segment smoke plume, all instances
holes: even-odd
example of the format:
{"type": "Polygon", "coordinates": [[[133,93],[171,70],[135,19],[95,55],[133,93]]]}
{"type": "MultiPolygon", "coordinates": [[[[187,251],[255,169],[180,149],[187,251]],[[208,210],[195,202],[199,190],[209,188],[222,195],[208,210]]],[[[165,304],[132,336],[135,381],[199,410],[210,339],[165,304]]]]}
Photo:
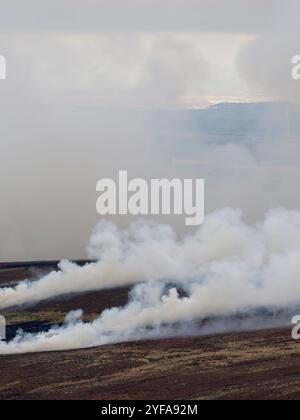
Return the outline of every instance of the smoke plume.
{"type": "Polygon", "coordinates": [[[271,326],[287,320],[286,309],[296,307],[300,300],[300,212],[290,208],[299,208],[299,197],[295,188],[295,179],[298,175],[300,147],[299,107],[286,104],[250,107],[226,105],[196,112],[179,109],[193,95],[192,105],[199,101],[207,104],[211,95],[229,100],[240,95],[249,96],[252,102],[258,97],[279,99],[289,102],[300,101],[297,86],[291,76],[291,57],[299,52],[299,0],[258,0],[116,0],[104,1],[55,0],[47,1],[30,0],[22,5],[17,0],[0,1],[0,47],[8,62],[8,79],[1,85],[0,106],[1,153],[0,157],[1,195],[1,260],[28,260],[82,257],[88,234],[97,221],[95,185],[100,178],[115,177],[119,170],[127,169],[131,177],[206,178],[208,215],[203,226],[196,232],[181,231],[169,218],[166,225],[145,221],[135,222],[128,228],[128,219],[121,217],[116,222],[102,221],[93,232],[88,249],[89,257],[98,261],[81,268],[65,260],[60,263],[59,269],[35,281],[23,281],[15,286],[0,289],[0,310],[28,305],[70,294],[133,286],[127,307],[107,310],[91,323],[81,321],[82,312],[77,308],[67,316],[64,325],[36,335],[19,333],[10,343],[0,343],[0,353],[33,352],[88,347],[128,340],[157,337],[197,331],[201,333],[249,326],[245,320],[237,325],[233,319],[250,313],[252,321],[265,311],[281,315],[270,321],[271,326]],[[269,210],[263,221],[259,222],[268,209],[277,207],[280,202],[286,209],[269,210]]]}
{"type": "MultiPolygon", "coordinates": [[[[98,290],[125,285],[134,285],[127,307],[105,310],[93,323],[80,322],[81,311],[69,314],[64,325],[36,335],[20,334],[9,343],[0,345],[0,353],[36,352],[90,347],[129,340],[173,335],[183,330],[182,325],[190,326],[196,323],[200,332],[199,323],[213,318],[222,319],[243,314],[254,314],[264,310],[273,313],[296,307],[300,302],[300,212],[281,209],[269,211],[264,221],[255,225],[248,225],[242,221],[241,212],[233,209],[224,209],[207,217],[206,222],[196,233],[179,240],[171,227],[147,223],[133,224],[129,230],[121,231],[114,225],[103,223],[98,226],[91,239],[89,249],[91,256],[99,258],[99,262],[82,268],[67,263],[63,264],[61,273],[53,273],[34,283],[21,283],[15,288],[2,289],[0,296],[0,309],[25,304],[71,292],[82,292],[88,290],[98,290]]],[[[230,329],[230,322],[223,326],[216,329],[230,329]]],[[[285,325],[290,320],[283,317],[282,321],[285,325]]],[[[278,325],[278,319],[273,319],[273,325],[278,325]]]]}

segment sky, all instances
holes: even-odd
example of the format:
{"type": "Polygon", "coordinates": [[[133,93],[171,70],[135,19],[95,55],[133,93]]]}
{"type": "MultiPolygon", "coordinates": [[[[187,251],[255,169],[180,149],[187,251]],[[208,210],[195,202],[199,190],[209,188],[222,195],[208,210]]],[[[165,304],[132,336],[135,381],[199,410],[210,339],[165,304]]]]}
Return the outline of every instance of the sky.
{"type": "MultiPolygon", "coordinates": [[[[262,84],[255,84],[239,60],[244,50],[275,31],[280,33],[282,22],[288,23],[289,32],[296,24],[296,17],[300,7],[295,0],[284,2],[277,0],[102,0],[29,0],[23,4],[16,0],[0,2],[0,51],[8,57],[10,79],[21,93],[30,101],[50,102],[55,101],[101,103],[105,106],[111,102],[124,102],[130,106],[166,106],[187,105],[193,107],[224,100],[251,100],[266,99],[276,96],[277,92],[267,91],[262,84]],[[161,69],[160,77],[163,72],[170,74],[170,66],[177,69],[174,79],[182,85],[180,92],[162,99],[153,89],[153,85],[157,85],[157,67],[161,69]],[[28,92],[22,92],[25,83],[28,92]]],[[[264,57],[268,63],[270,57],[264,57]]]]}
{"type": "Polygon", "coordinates": [[[191,107],[203,106],[218,97],[226,99],[256,97],[261,92],[251,91],[239,73],[235,62],[241,50],[254,39],[254,35],[245,34],[193,33],[189,32],[122,34],[98,34],[46,33],[38,34],[26,33],[21,36],[17,33],[4,34],[0,35],[0,45],[8,61],[8,80],[3,88],[17,90],[19,98],[32,102],[51,103],[70,103],[82,105],[100,105],[105,106],[120,104],[135,107],[167,107],[182,106],[189,103],[191,107]],[[160,83],[169,84],[169,96],[161,97],[160,83]]]}
{"type": "MultiPolygon", "coordinates": [[[[0,53],[7,58],[7,80],[0,82],[0,135],[1,141],[0,168],[0,192],[2,199],[0,226],[1,241],[0,260],[40,259],[47,258],[73,258],[85,255],[85,248],[90,232],[97,221],[95,210],[95,186],[100,177],[109,177],[119,169],[129,169],[133,175],[144,176],[169,175],[175,171],[167,164],[173,157],[172,128],[160,138],[154,126],[146,122],[140,110],[161,110],[179,108],[203,108],[215,103],[228,101],[249,102],[272,100],[299,101],[299,87],[291,79],[291,56],[298,54],[300,33],[298,22],[300,4],[298,0],[131,0],[14,0],[0,0],[0,53]],[[128,111],[137,110],[134,116],[128,111]]],[[[246,158],[252,164],[248,151],[242,151],[242,159],[246,158]]],[[[221,156],[229,156],[231,151],[216,151],[221,156]]],[[[251,188],[254,194],[256,189],[253,178],[251,188]]],[[[219,199],[218,206],[225,204],[219,199]]]]}
{"type": "Polygon", "coordinates": [[[21,3],[17,0],[6,1],[1,0],[1,27],[3,31],[71,32],[75,33],[126,32],[134,33],[143,32],[193,32],[198,31],[228,33],[260,33],[265,31],[274,18],[282,17],[298,4],[296,0],[287,0],[284,7],[282,0],[143,0],[41,0],[29,0],[25,3],[21,3]]]}

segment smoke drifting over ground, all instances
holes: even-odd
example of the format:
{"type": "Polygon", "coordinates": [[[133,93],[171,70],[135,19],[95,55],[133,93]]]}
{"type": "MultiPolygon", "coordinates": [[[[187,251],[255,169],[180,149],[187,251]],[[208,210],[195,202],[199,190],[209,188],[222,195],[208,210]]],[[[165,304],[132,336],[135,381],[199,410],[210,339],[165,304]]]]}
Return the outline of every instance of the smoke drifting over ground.
{"type": "MultiPolygon", "coordinates": [[[[96,222],[96,183],[101,178],[115,177],[120,170],[128,170],[130,177],[205,178],[207,214],[204,225],[195,233],[180,230],[179,221],[167,220],[167,225],[144,222],[133,223],[127,230],[128,219],[101,222],[93,233],[88,250],[89,256],[99,261],[81,268],[66,261],[60,264],[61,271],[51,273],[35,282],[23,282],[14,287],[0,289],[0,310],[34,304],[63,295],[133,285],[134,289],[126,307],[107,310],[92,324],[79,321],[81,312],[73,312],[67,317],[65,325],[37,335],[18,335],[11,343],[0,343],[0,354],[88,347],[126,340],[177,334],[183,331],[209,331],[198,323],[217,316],[223,319],[261,311],[283,311],[300,303],[300,212],[288,209],[300,207],[299,197],[294,188],[299,172],[300,137],[299,107],[286,104],[250,107],[225,105],[204,111],[183,110],[183,104],[192,96],[192,105],[199,100],[202,106],[209,104],[209,95],[230,100],[244,93],[254,103],[256,96],[269,96],[286,101],[300,101],[296,85],[291,78],[291,57],[297,53],[299,1],[259,0],[168,0],[50,1],[29,0],[24,7],[12,0],[8,3],[0,0],[1,12],[0,52],[8,58],[8,78],[1,86],[0,132],[2,145],[0,163],[1,193],[1,260],[72,258],[81,257],[89,232],[96,222]],[[257,223],[268,209],[283,206],[287,209],[269,210],[263,222],[257,223]],[[219,212],[214,209],[230,207],[219,212]]],[[[210,326],[216,330],[236,328],[232,320],[210,326]]],[[[270,325],[282,322],[276,318],[270,325]]]]}
{"type": "MultiPolygon", "coordinates": [[[[19,335],[9,343],[0,345],[0,353],[30,352],[88,347],[129,340],[172,335],[185,331],[188,325],[191,331],[202,331],[196,323],[214,318],[224,319],[243,314],[256,314],[255,322],[241,323],[246,328],[259,328],[259,310],[274,313],[296,307],[300,302],[300,212],[281,209],[270,211],[262,223],[252,226],[243,223],[240,212],[228,208],[208,216],[206,222],[195,235],[188,236],[179,241],[171,227],[145,223],[134,224],[128,231],[119,231],[115,225],[101,223],[92,237],[89,249],[91,256],[99,258],[99,262],[82,268],[65,264],[63,273],[53,273],[34,283],[22,283],[15,288],[8,288],[0,290],[0,309],[34,302],[67,293],[137,284],[133,290],[128,305],[123,308],[115,308],[103,312],[97,320],[91,323],[84,323],[78,320],[80,312],[70,313],[63,327],[53,329],[49,332],[35,335],[19,335]]],[[[229,320],[210,325],[201,332],[234,329],[238,326],[229,320]]],[[[268,319],[262,327],[288,323],[291,319],[282,317],[268,319]]]]}

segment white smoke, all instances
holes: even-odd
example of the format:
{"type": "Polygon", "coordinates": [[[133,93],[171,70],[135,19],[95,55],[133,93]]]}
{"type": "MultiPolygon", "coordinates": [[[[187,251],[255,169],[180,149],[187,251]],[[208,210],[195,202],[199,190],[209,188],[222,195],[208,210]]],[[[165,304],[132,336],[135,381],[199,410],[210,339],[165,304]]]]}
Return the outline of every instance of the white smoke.
{"type": "MultiPolygon", "coordinates": [[[[65,324],[61,327],[54,327],[48,332],[42,332],[36,335],[19,333],[10,343],[0,343],[0,354],[11,354],[33,352],[56,351],[93,347],[125,341],[168,336],[173,336],[178,334],[187,335],[191,331],[196,331],[196,326],[192,329],[192,322],[196,320],[203,320],[210,316],[222,315],[224,316],[236,313],[244,307],[249,311],[259,305],[265,292],[261,292],[258,288],[254,289],[250,286],[238,285],[235,278],[226,288],[224,284],[208,286],[198,284],[193,286],[193,290],[190,297],[180,298],[176,289],[170,289],[167,295],[162,295],[163,284],[146,284],[136,287],[130,304],[123,308],[115,308],[104,311],[100,317],[91,323],[84,323],[78,319],[82,316],[81,311],[73,311],[67,318],[65,324]]],[[[225,322],[213,327],[217,330],[231,329],[225,322]]],[[[205,328],[198,328],[198,332],[205,333],[213,330],[205,328]]]]}
{"type": "MultiPolygon", "coordinates": [[[[132,224],[128,230],[119,230],[115,224],[100,221],[92,235],[88,249],[88,256],[99,261],[82,267],[66,261],[60,264],[61,271],[54,271],[37,281],[20,282],[17,286],[0,289],[0,309],[35,303],[66,294],[100,290],[132,285],[147,281],[171,280],[187,287],[195,283],[219,284],[225,282],[227,286],[236,278],[240,286],[264,284],[284,289],[289,282],[294,291],[298,284],[297,276],[300,272],[300,265],[295,267],[292,263],[300,254],[300,212],[281,209],[269,211],[264,221],[254,225],[248,225],[242,221],[241,211],[227,208],[207,216],[205,223],[195,234],[179,239],[170,226],[143,221],[132,224]],[[281,269],[274,270],[274,265],[282,261],[286,261],[281,269]],[[281,271],[283,271],[280,281],[276,279],[281,271]]],[[[268,299],[272,299],[271,292],[268,299]]]]}
{"type": "Polygon", "coordinates": [[[253,313],[260,310],[284,310],[295,307],[300,303],[300,212],[281,209],[269,211],[263,223],[250,226],[241,221],[241,211],[226,209],[208,216],[204,225],[194,234],[179,240],[170,227],[146,223],[133,224],[128,231],[121,231],[111,224],[100,224],[93,234],[89,249],[93,257],[99,257],[99,262],[82,268],[64,263],[62,273],[52,273],[35,283],[21,283],[15,288],[7,288],[0,291],[0,308],[14,306],[60,295],[64,293],[97,290],[138,283],[133,290],[129,304],[123,308],[115,308],[104,311],[98,319],[90,323],[81,322],[82,311],[71,312],[67,317],[64,325],[36,335],[20,333],[13,341],[0,344],[0,353],[38,352],[82,348],[130,340],[175,334],[174,325],[187,325],[212,318],[225,318],[239,314],[253,313]]]}

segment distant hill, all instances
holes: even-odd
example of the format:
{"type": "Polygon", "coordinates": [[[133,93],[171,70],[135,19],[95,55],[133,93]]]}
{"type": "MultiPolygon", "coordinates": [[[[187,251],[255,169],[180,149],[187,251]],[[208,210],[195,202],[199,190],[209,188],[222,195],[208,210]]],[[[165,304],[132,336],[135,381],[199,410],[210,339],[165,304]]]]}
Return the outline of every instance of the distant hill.
{"type": "Polygon", "coordinates": [[[267,138],[271,136],[281,137],[286,136],[293,138],[300,136],[300,104],[277,103],[224,103],[212,106],[206,109],[196,110],[173,110],[165,111],[161,110],[152,112],[152,118],[156,121],[154,125],[164,131],[170,130],[172,127],[177,133],[187,132],[195,134],[200,134],[212,136],[222,136],[223,141],[232,140],[239,137],[245,138],[256,136],[267,138]]]}

